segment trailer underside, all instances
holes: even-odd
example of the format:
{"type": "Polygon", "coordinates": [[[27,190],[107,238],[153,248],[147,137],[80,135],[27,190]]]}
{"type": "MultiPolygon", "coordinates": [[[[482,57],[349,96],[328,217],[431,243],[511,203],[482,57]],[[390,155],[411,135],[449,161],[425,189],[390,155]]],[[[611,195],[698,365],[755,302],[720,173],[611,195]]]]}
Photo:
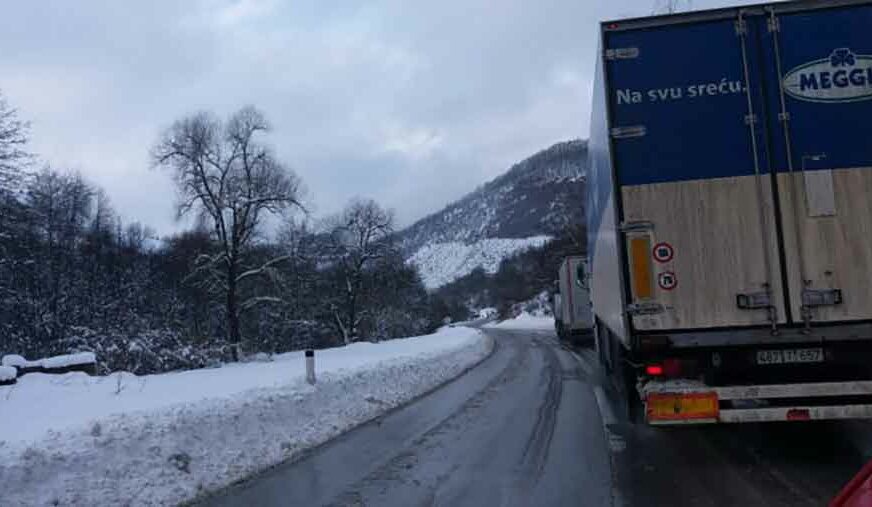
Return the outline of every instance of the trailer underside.
{"type": "Polygon", "coordinates": [[[644,404],[647,422],[654,425],[730,423],[872,418],[872,381],[749,385],[711,387],[700,381],[681,380],[677,381],[649,380],[640,384],[639,389],[644,404]]]}

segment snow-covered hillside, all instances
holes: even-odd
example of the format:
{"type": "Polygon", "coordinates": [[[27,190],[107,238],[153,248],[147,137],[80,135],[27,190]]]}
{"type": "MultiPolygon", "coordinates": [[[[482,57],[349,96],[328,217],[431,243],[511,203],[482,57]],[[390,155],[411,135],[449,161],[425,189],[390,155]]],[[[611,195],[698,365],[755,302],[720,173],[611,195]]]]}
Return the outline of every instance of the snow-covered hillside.
{"type": "Polygon", "coordinates": [[[303,352],[278,355],[273,361],[228,365],[221,368],[186,371],[139,377],[128,373],[92,378],[80,372],[61,375],[27,374],[17,384],[0,388],[0,505],[176,505],[295,457],[302,452],[423,393],[463,372],[488,354],[492,343],[476,330],[465,328],[446,328],[433,335],[388,341],[377,344],[363,343],[316,352],[318,381],[313,387],[306,383],[303,352]]]}
{"type": "Polygon", "coordinates": [[[500,263],[503,259],[528,248],[541,246],[548,240],[549,236],[535,236],[530,238],[518,239],[485,239],[469,244],[461,242],[451,242],[426,244],[414,253],[409,261],[417,266],[427,289],[435,289],[470,273],[479,266],[491,275],[497,272],[500,263]]]}
{"type": "Polygon", "coordinates": [[[584,214],[584,179],[587,167],[587,142],[582,140],[573,140],[554,145],[513,166],[503,175],[480,187],[458,201],[410,226],[399,234],[400,244],[408,259],[418,265],[428,288],[436,288],[467,274],[477,267],[482,267],[491,272],[495,271],[501,260],[533,245],[541,244],[544,237],[552,235],[570,223],[582,223],[584,214]]]}

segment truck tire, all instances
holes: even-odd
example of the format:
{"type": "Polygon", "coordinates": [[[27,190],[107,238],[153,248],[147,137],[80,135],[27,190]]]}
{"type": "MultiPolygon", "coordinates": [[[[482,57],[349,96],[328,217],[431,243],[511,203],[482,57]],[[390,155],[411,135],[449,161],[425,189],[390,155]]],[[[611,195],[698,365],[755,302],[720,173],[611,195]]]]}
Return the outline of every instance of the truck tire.
{"type": "Polygon", "coordinates": [[[608,376],[611,370],[608,359],[608,349],[609,345],[608,338],[608,331],[600,323],[598,319],[595,319],[594,326],[594,340],[598,361],[604,375],[608,376]]]}
{"type": "Polygon", "coordinates": [[[610,348],[612,363],[612,376],[613,384],[620,397],[625,413],[627,421],[632,424],[643,422],[644,416],[643,406],[636,387],[637,379],[637,370],[629,359],[627,351],[619,340],[611,339],[610,348]]]}
{"type": "Polygon", "coordinates": [[[644,407],[639,395],[636,385],[637,381],[637,370],[631,364],[622,357],[620,370],[621,376],[620,382],[622,389],[622,396],[624,403],[628,422],[632,424],[644,423],[644,407]]]}

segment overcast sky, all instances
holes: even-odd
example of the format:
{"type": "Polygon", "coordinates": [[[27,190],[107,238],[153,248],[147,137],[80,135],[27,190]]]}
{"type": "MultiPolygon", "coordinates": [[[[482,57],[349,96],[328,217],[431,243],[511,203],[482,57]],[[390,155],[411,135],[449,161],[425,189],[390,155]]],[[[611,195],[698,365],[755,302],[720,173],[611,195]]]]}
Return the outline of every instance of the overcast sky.
{"type": "MultiPolygon", "coordinates": [[[[248,103],[263,110],[275,128],[269,139],[283,160],[303,178],[318,216],[336,212],[352,195],[371,197],[396,210],[402,226],[438,209],[500,173],[515,162],[555,142],[587,134],[597,23],[600,19],[650,14],[655,0],[364,0],[250,0],[48,1],[33,0],[7,3],[0,18],[0,90],[32,125],[32,150],[55,167],[74,169],[105,189],[126,221],[137,219],[167,234],[178,227],[173,221],[174,191],[167,173],[149,169],[148,150],[162,130],[176,119],[197,110],[210,110],[224,116],[248,103]]],[[[694,0],[694,8],[725,5],[725,0],[694,0]]]]}

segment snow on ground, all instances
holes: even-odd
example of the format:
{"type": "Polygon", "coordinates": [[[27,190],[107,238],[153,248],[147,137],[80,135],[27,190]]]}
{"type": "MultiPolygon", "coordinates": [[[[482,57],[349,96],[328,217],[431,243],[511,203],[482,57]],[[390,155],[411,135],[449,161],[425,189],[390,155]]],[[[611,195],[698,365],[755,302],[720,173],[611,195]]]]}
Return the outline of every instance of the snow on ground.
{"type": "Polygon", "coordinates": [[[492,345],[479,331],[466,328],[445,328],[433,335],[389,341],[377,344],[363,343],[316,352],[317,385],[306,385],[303,352],[278,355],[275,361],[227,365],[223,367],[138,377],[129,373],[93,378],[79,372],[62,375],[30,374],[20,377],[17,385],[0,387],[0,489],[4,505],[162,505],[184,502],[284,461],[429,390],[461,373],[488,354],[492,345]]]}
{"type": "Polygon", "coordinates": [[[515,318],[502,321],[498,323],[488,323],[484,327],[503,329],[521,329],[550,330],[554,330],[554,322],[553,317],[534,316],[527,313],[522,313],[515,318]]]}
{"type": "Polygon", "coordinates": [[[496,273],[502,260],[528,248],[541,246],[549,240],[550,236],[536,236],[522,239],[503,239],[495,238],[482,240],[469,244],[461,242],[444,242],[425,245],[412,255],[408,262],[418,267],[425,285],[429,289],[436,289],[468,274],[478,267],[483,267],[486,272],[492,274],[496,273]]]}

